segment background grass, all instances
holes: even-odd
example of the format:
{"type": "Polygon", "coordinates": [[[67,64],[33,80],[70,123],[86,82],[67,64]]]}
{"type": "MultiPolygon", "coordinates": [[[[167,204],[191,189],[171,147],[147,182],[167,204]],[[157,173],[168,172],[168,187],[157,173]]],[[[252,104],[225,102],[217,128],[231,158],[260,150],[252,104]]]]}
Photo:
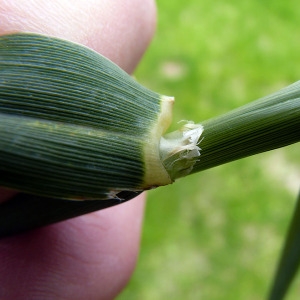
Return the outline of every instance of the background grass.
{"type": "MultiPolygon", "coordinates": [[[[300,172],[299,144],[249,158],[184,178],[172,185],[149,192],[142,241],[140,258],[133,278],[118,300],[134,299],[219,299],[264,299],[267,293],[291,215],[299,186],[300,172]]],[[[300,79],[300,44],[299,40],[300,10],[300,1],[237,0],[225,1],[191,0],[158,0],[158,26],[156,36],[136,73],[138,80],[146,86],[163,94],[176,96],[173,130],[177,127],[180,120],[193,120],[197,122],[225,112],[275,91],[300,79]]],[[[299,299],[300,279],[298,275],[287,299],[299,299]]]]}

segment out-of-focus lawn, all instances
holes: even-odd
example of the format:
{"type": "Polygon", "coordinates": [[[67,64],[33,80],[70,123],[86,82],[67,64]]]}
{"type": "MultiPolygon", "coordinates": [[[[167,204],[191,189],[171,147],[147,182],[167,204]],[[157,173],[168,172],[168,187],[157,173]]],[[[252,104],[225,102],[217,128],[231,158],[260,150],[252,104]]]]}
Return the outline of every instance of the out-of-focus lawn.
{"type": "MultiPolygon", "coordinates": [[[[139,261],[133,278],[118,300],[189,299],[221,300],[226,299],[264,299],[266,295],[293,208],[300,182],[300,145],[294,145],[287,148],[249,158],[197,174],[181,180],[172,185],[149,192],[139,261]]],[[[220,1],[198,0],[158,0],[158,26],[156,36],[136,73],[138,80],[146,86],[163,94],[176,96],[172,129],[176,128],[179,120],[193,120],[197,122],[219,114],[266,95],[300,79],[300,1],[260,0],[247,1],[243,0],[220,1]]],[[[287,299],[300,299],[300,276],[298,276],[287,299]]]]}

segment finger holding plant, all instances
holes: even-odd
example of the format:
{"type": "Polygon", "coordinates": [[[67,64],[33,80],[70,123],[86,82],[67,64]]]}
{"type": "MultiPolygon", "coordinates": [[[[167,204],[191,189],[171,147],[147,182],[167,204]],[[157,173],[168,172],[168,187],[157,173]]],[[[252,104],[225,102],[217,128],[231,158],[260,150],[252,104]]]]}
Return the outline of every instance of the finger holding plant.
{"type": "Polygon", "coordinates": [[[20,33],[0,37],[0,185],[24,193],[0,206],[1,226],[1,236],[13,234],[128,201],[142,191],[173,183],[181,177],[252,155],[293,144],[300,140],[300,82],[295,83],[280,91],[225,114],[199,123],[187,121],[176,132],[166,133],[172,119],[173,97],[163,96],[144,87],[106,58],[87,48],[71,42],[47,36],[25,33],[20,33]]]}

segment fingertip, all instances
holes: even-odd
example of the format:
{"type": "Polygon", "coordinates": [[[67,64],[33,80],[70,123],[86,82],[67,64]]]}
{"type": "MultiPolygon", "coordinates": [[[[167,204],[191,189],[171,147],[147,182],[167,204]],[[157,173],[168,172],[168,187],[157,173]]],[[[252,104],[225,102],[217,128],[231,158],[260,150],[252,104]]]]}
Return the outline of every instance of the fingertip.
{"type": "Polygon", "coordinates": [[[144,205],[144,196],[141,195],[124,204],[70,220],[35,230],[16,236],[3,239],[0,244],[0,256],[2,263],[0,277],[2,284],[0,288],[0,295],[6,294],[6,299],[23,299],[24,295],[29,299],[114,299],[125,286],[134,270],[139,251],[140,233],[142,225],[144,205]]]}
{"type": "Polygon", "coordinates": [[[129,73],[132,73],[152,39],[156,28],[156,7],[153,0],[121,0],[113,2],[108,1],[108,5],[112,13],[109,19],[104,18],[105,29],[103,27],[99,35],[99,27],[94,27],[95,33],[89,36],[93,39],[88,41],[88,44],[98,51],[112,60],[129,73]],[[106,43],[102,43],[104,39],[106,43]]]}
{"type": "Polygon", "coordinates": [[[13,32],[22,31],[32,32],[46,34],[66,39],[83,44],[99,52],[113,61],[129,73],[133,71],[152,38],[155,30],[156,16],[156,10],[154,0],[95,0],[75,1],[77,2],[56,0],[50,1],[46,0],[34,1],[0,1],[0,15],[1,19],[0,28],[0,34],[5,34],[13,32]]]}

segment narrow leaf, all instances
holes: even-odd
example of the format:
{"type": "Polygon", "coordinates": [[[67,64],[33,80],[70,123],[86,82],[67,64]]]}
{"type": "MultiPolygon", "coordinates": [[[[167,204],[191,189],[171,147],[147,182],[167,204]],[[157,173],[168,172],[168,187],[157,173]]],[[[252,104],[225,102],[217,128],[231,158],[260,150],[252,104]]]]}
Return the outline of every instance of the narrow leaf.
{"type": "Polygon", "coordinates": [[[300,264],[300,193],[299,193],[296,205],[292,219],[290,224],[281,256],[275,275],[268,299],[271,300],[283,300],[295,276],[300,264]]]}
{"type": "Polygon", "coordinates": [[[300,141],[300,81],[299,81],[275,93],[241,107],[221,116],[202,122],[204,130],[200,139],[201,157],[196,163],[192,171],[194,173],[249,156],[286,146],[300,141]]]}

